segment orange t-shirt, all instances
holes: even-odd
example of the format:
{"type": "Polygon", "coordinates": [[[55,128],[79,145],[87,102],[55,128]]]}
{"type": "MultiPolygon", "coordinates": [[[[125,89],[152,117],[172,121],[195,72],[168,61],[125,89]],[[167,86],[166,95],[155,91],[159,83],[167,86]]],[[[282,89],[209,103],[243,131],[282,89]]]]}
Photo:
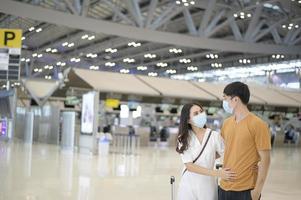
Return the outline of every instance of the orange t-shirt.
{"type": "Polygon", "coordinates": [[[243,119],[237,123],[234,116],[231,117],[225,120],[221,132],[222,136],[224,139],[225,143],[224,164],[224,168],[229,168],[237,174],[236,180],[231,182],[223,180],[221,182],[221,189],[228,191],[242,191],[252,189],[254,188],[256,183],[257,177],[257,171],[253,168],[260,160],[258,151],[271,149],[270,135],[268,127],[266,123],[254,114],[251,113],[243,119]]]}

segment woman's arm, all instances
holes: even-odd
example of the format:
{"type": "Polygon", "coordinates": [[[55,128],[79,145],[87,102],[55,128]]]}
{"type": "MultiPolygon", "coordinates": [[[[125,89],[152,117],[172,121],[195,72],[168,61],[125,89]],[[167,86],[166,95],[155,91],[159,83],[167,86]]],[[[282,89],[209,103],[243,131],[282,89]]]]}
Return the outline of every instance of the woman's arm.
{"type": "Polygon", "coordinates": [[[193,163],[186,163],[185,165],[188,171],[199,174],[209,176],[217,177],[221,177],[221,178],[226,180],[231,181],[235,180],[236,176],[236,173],[232,171],[228,168],[227,168],[220,170],[213,170],[202,167],[197,165],[193,163]]]}

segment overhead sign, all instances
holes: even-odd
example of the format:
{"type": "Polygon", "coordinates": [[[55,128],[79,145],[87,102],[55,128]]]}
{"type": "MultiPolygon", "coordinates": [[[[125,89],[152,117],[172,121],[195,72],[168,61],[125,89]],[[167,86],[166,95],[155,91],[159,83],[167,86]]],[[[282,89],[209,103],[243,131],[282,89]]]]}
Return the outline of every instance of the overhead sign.
{"type": "Polygon", "coordinates": [[[22,30],[20,29],[0,29],[0,48],[21,48],[22,46],[22,30]]]}
{"type": "Polygon", "coordinates": [[[118,99],[106,99],[105,104],[107,107],[116,108],[119,106],[120,102],[118,99]]]}

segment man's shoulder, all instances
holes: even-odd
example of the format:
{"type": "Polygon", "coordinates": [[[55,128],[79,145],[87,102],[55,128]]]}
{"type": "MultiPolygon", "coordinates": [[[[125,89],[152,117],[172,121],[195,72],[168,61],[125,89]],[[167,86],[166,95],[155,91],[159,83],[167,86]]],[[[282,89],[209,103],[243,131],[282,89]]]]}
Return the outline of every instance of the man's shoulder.
{"type": "Polygon", "coordinates": [[[261,118],[255,114],[254,113],[250,113],[251,117],[250,115],[251,123],[256,126],[257,125],[267,125],[267,123],[261,118]]]}
{"type": "Polygon", "coordinates": [[[223,123],[224,126],[232,122],[233,122],[233,116],[230,116],[226,118],[223,123]]]}

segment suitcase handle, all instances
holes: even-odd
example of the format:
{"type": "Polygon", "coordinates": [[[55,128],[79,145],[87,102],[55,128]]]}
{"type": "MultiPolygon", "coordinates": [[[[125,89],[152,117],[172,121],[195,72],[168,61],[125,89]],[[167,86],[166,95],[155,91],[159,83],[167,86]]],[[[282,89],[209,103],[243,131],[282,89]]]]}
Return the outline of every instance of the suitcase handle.
{"type": "Polygon", "coordinates": [[[171,176],[170,180],[170,184],[173,184],[175,181],[175,177],[173,176],[171,176]]]}

